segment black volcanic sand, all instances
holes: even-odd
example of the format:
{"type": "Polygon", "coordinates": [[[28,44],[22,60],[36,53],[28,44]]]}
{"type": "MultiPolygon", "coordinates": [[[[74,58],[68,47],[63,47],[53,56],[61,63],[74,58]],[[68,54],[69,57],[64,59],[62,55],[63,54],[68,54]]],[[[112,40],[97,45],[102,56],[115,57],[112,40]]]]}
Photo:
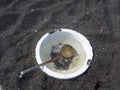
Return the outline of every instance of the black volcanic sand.
{"type": "Polygon", "coordinates": [[[120,0],[0,0],[0,84],[7,90],[120,90],[120,57],[119,59],[120,53],[120,14],[120,0]],[[41,70],[37,69],[27,74],[21,79],[18,78],[20,71],[37,64],[35,57],[35,49],[37,42],[41,37],[44,33],[52,31],[60,28],[68,28],[73,29],[79,32],[84,35],[89,39],[92,46],[94,50],[94,56],[93,61],[89,69],[82,75],[74,79],[68,80],[60,80],[50,77],[42,72],[41,70]]]}

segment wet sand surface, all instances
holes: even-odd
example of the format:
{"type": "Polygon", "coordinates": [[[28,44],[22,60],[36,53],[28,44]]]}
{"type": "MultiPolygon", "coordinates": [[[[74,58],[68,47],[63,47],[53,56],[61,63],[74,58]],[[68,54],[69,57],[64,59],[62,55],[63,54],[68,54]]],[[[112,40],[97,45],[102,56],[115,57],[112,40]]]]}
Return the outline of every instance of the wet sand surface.
{"type": "Polygon", "coordinates": [[[120,0],[0,0],[0,87],[2,87],[6,90],[120,90],[120,45],[120,0]],[[41,37],[44,33],[52,31],[60,28],[68,28],[73,29],[79,32],[87,37],[93,47],[94,51],[94,56],[93,61],[89,69],[82,75],[74,79],[68,80],[60,80],[50,77],[41,71],[42,70],[37,69],[27,74],[21,79],[18,78],[20,71],[37,64],[35,57],[35,49],[37,42],[41,37]]]}

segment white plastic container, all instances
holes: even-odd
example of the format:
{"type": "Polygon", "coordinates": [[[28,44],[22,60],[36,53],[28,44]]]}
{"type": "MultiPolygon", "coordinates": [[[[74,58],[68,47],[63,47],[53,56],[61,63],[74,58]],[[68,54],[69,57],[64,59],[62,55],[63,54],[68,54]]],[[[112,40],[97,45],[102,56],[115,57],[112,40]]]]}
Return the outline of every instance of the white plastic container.
{"type": "Polygon", "coordinates": [[[54,63],[52,62],[46,65],[40,67],[42,71],[49,75],[50,76],[55,77],[53,78],[64,79],[70,79],[78,76],[84,73],[88,68],[89,67],[92,60],[93,54],[92,48],[88,40],[81,34],[80,33],[73,30],[67,29],[59,29],[61,30],[56,30],[52,32],[48,33],[47,33],[44,35],[42,37],[38,42],[36,48],[36,59],[38,64],[39,64],[45,61],[50,59],[51,57],[50,58],[50,54],[52,47],[52,46],[56,45],[60,43],[64,44],[68,44],[70,45],[77,51],[78,55],[78,56],[74,58],[73,62],[70,66],[69,69],[65,70],[58,70],[54,68],[54,63]]]}

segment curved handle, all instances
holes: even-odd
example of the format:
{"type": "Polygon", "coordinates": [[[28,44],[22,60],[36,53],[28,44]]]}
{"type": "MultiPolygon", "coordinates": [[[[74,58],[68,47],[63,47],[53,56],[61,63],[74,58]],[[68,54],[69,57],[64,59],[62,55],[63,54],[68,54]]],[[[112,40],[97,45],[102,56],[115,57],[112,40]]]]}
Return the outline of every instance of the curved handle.
{"type": "Polygon", "coordinates": [[[19,78],[22,78],[24,74],[29,72],[40,67],[41,66],[49,63],[59,59],[60,58],[62,57],[59,55],[57,55],[57,56],[52,59],[51,59],[40,64],[32,67],[24,70],[20,72],[20,74],[19,78]]]}
{"type": "Polygon", "coordinates": [[[89,59],[87,63],[88,66],[90,66],[90,65],[92,61],[92,60],[89,59]]]}

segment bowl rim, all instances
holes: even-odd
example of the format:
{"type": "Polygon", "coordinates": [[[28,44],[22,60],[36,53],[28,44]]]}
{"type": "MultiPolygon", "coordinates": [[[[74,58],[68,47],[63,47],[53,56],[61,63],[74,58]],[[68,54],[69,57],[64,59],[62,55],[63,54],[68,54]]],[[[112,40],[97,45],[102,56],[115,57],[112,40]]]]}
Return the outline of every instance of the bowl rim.
{"type": "MultiPolygon", "coordinates": [[[[85,44],[85,48],[87,51],[86,62],[85,63],[87,64],[85,64],[77,71],[73,73],[66,74],[62,74],[55,72],[51,70],[46,66],[44,65],[45,66],[40,66],[41,70],[47,74],[48,75],[55,78],[60,79],[69,79],[74,78],[84,73],[89,67],[93,57],[93,49],[90,43],[87,38],[80,33],[74,30],[70,29],[65,29],[61,28],[61,29],[58,30],[58,29],[51,33],[65,32],[68,32],[74,34],[79,35],[79,37],[83,39],[83,40],[86,45],[85,44]]],[[[36,60],[38,64],[42,63],[42,61],[39,52],[40,54],[40,48],[43,41],[50,35],[52,35],[52,34],[48,32],[47,33],[43,35],[37,43],[35,51],[36,53],[35,58],[36,56],[36,60]]]]}

